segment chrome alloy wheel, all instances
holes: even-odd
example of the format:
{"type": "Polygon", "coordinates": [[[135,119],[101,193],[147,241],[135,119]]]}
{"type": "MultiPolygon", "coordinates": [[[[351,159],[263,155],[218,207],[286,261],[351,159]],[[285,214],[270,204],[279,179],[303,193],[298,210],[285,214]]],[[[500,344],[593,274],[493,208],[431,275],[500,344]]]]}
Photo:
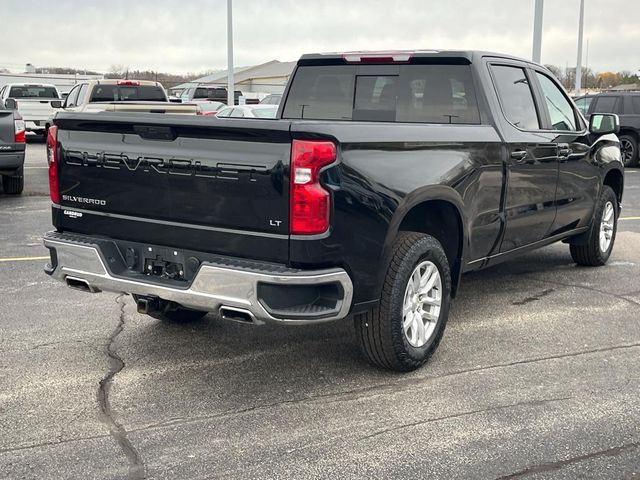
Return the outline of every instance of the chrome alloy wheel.
{"type": "Polygon", "coordinates": [[[615,210],[613,205],[610,201],[605,204],[602,217],[600,228],[599,242],[600,252],[607,252],[611,244],[613,233],[615,217],[615,210]]]}
{"type": "Polygon", "coordinates": [[[440,274],[435,264],[429,261],[423,261],[416,267],[411,275],[405,290],[403,306],[403,328],[405,336],[410,345],[417,348],[424,346],[434,333],[440,314],[442,299],[442,282],[440,274]]]}

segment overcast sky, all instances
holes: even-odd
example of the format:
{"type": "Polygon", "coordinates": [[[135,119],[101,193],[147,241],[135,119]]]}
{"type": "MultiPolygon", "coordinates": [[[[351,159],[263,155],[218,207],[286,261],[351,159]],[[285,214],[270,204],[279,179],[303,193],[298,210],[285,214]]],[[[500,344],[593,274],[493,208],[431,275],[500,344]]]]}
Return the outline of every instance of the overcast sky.
{"type": "MultiPolygon", "coordinates": [[[[252,65],[275,59],[284,61],[297,59],[302,53],[370,49],[479,49],[508,53],[529,58],[531,51],[534,0],[234,0],[235,65],[252,65]]],[[[224,68],[226,64],[226,0],[0,0],[0,67],[21,71],[26,62],[39,66],[62,66],[107,71],[112,64],[175,73],[182,73],[224,68]]],[[[589,39],[588,65],[596,70],[639,70],[640,66],[640,0],[585,0],[585,43],[589,39]]],[[[545,0],[542,63],[575,66],[576,56],[579,0],[545,0]]]]}

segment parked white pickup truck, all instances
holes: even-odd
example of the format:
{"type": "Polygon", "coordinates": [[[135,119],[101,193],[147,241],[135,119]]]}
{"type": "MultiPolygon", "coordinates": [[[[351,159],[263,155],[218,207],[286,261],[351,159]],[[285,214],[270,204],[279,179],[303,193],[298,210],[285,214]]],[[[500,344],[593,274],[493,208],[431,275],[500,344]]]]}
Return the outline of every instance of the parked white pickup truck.
{"type": "Polygon", "coordinates": [[[31,132],[45,136],[49,120],[55,110],[60,108],[62,104],[61,97],[57,89],[54,85],[44,84],[36,84],[16,83],[4,85],[0,91],[0,103],[4,103],[7,99],[11,99],[15,100],[17,110],[24,120],[27,133],[31,132]]]}

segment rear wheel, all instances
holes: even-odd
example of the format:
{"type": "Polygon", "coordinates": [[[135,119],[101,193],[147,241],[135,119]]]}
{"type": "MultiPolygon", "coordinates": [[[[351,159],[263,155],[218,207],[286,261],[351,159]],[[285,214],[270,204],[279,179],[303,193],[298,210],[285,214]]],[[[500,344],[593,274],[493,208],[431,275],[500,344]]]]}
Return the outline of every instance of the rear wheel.
{"type": "Polygon", "coordinates": [[[2,176],[2,184],[4,193],[9,194],[22,194],[24,187],[24,171],[22,166],[20,169],[16,171],[14,175],[10,176],[6,175],[2,176]]]}
{"type": "Polygon", "coordinates": [[[613,190],[608,186],[604,184],[596,206],[596,210],[593,223],[588,233],[587,240],[583,243],[575,245],[570,244],[570,252],[573,259],[577,264],[585,266],[600,266],[605,265],[611,254],[615,240],[617,228],[618,211],[617,206],[617,198],[613,190]]]}
{"type": "Polygon", "coordinates": [[[356,316],[354,320],[356,333],[362,344],[363,352],[372,365],[398,371],[411,371],[423,365],[436,349],[443,335],[449,311],[451,285],[450,270],[447,258],[441,245],[436,239],[428,235],[414,232],[401,232],[392,248],[394,253],[386,274],[379,306],[369,312],[356,316]]]}
{"type": "Polygon", "coordinates": [[[622,135],[619,137],[622,160],[625,167],[632,167],[637,165],[638,161],[638,144],[636,140],[633,136],[627,135],[622,135]]]}

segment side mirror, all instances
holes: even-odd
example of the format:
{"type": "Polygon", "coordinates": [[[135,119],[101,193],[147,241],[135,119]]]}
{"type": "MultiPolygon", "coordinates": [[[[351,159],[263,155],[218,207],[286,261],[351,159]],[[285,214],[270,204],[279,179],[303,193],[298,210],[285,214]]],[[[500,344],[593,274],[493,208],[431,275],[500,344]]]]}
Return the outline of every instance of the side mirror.
{"type": "Polygon", "coordinates": [[[62,101],[58,100],[52,100],[50,103],[52,108],[53,108],[57,109],[62,108],[62,101]]]}
{"type": "Polygon", "coordinates": [[[603,135],[613,133],[618,133],[620,130],[620,124],[618,115],[614,114],[607,114],[595,113],[590,116],[589,125],[589,131],[594,134],[603,135]]]}
{"type": "Polygon", "coordinates": [[[15,99],[9,98],[5,100],[4,104],[4,108],[11,110],[16,110],[17,108],[17,103],[15,99]]]}

